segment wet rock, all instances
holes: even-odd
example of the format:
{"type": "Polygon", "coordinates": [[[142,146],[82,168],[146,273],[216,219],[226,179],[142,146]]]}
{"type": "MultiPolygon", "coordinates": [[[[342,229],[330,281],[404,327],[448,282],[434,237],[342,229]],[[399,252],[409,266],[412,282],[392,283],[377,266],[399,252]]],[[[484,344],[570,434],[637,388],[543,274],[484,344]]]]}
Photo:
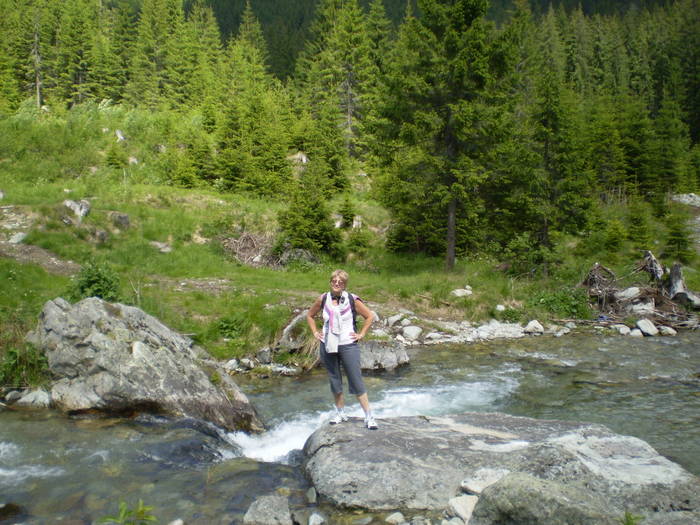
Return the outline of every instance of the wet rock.
{"type": "Polygon", "coordinates": [[[249,508],[244,517],[243,523],[251,525],[293,525],[287,497],[274,494],[258,497],[249,508]]]}
{"type": "Polygon", "coordinates": [[[370,341],[361,343],[361,368],[364,370],[392,370],[409,363],[410,359],[405,349],[402,345],[391,342],[370,341]]]}
{"type": "Polygon", "coordinates": [[[490,525],[503,522],[503,516],[508,516],[511,523],[527,523],[533,525],[567,525],[576,524],[619,525],[615,512],[611,513],[609,508],[604,507],[601,501],[584,491],[562,483],[541,479],[522,473],[508,475],[502,480],[486,489],[479,499],[469,523],[471,525],[490,525]]]}
{"type": "Polygon", "coordinates": [[[659,332],[655,325],[650,320],[646,319],[639,319],[636,324],[637,328],[646,336],[655,336],[659,334],[659,332]]]}
{"type": "Polygon", "coordinates": [[[309,525],[322,525],[326,523],[326,521],[324,517],[320,514],[316,512],[315,512],[309,517],[308,524],[309,525]]]}
{"type": "Polygon", "coordinates": [[[23,406],[37,408],[49,408],[51,405],[51,397],[44,389],[38,389],[37,390],[31,391],[22,396],[15,404],[19,406],[23,406]]]}
{"type": "Polygon", "coordinates": [[[480,495],[483,490],[489,486],[497,482],[511,472],[505,469],[482,468],[476,471],[461,482],[461,489],[466,492],[476,495],[480,495]]]}
{"type": "Polygon", "coordinates": [[[469,523],[475,507],[479,499],[477,496],[471,495],[463,495],[465,496],[460,496],[450,499],[448,503],[450,511],[464,521],[469,523]]]}
{"type": "Polygon", "coordinates": [[[16,519],[20,517],[23,512],[22,508],[18,505],[13,503],[0,503],[0,521],[16,519]]]}
{"type": "Polygon", "coordinates": [[[675,336],[677,335],[677,331],[671,327],[663,325],[658,327],[659,333],[663,336],[675,336]]]}
{"type": "Polygon", "coordinates": [[[261,363],[266,364],[270,364],[272,361],[272,353],[271,348],[267,347],[258,351],[256,355],[257,360],[261,363]]]}
{"type": "Polygon", "coordinates": [[[384,521],[387,523],[395,525],[399,525],[405,523],[405,518],[403,514],[399,512],[395,512],[386,517],[384,521]]]}
{"type": "Polygon", "coordinates": [[[407,417],[379,420],[381,432],[367,432],[358,417],[343,425],[324,425],[310,436],[304,447],[304,470],[319,494],[335,505],[375,511],[388,510],[448,510],[450,499],[462,496],[464,480],[480,472],[497,472],[496,481],[483,488],[469,524],[526,523],[549,525],[560,521],[545,521],[553,516],[574,520],[560,523],[612,523],[629,508],[649,516],[682,508],[694,512],[700,511],[700,479],[662,456],[646,443],[634,437],[618,435],[601,425],[514,417],[503,414],[465,413],[441,417],[407,417]]]}
{"type": "Polygon", "coordinates": [[[59,298],[45,304],[35,330],[26,338],[47,355],[49,367],[55,380],[51,388],[51,397],[55,407],[68,412],[94,411],[112,413],[154,412],[179,417],[191,417],[205,420],[230,430],[260,431],[264,428],[248,399],[225,371],[211,364],[199,365],[207,354],[186,337],[171,330],[156,319],[137,308],[116,303],[109,303],[97,298],[88,298],[73,305],[59,298]],[[210,379],[215,373],[220,380],[216,385],[210,379]]]}
{"type": "Polygon", "coordinates": [[[611,329],[616,330],[619,334],[624,336],[629,335],[630,335],[631,329],[627,326],[623,324],[622,324],[611,325],[611,329]]]}
{"type": "Polygon", "coordinates": [[[531,320],[524,329],[524,332],[527,334],[539,335],[544,333],[544,329],[540,322],[536,320],[531,320]]]}

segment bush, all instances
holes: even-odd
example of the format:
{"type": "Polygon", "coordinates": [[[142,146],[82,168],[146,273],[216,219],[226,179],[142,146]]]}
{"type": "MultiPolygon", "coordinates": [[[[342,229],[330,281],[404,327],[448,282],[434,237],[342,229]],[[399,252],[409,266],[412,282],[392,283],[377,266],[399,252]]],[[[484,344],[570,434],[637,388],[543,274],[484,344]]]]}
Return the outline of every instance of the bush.
{"type": "Polygon", "coordinates": [[[543,308],[547,311],[558,316],[567,318],[584,319],[590,318],[591,314],[587,292],[581,288],[563,289],[553,292],[543,291],[536,294],[529,300],[528,306],[535,308],[543,308]]]}
{"type": "Polygon", "coordinates": [[[44,383],[48,378],[48,362],[46,356],[34,347],[30,345],[23,345],[9,348],[5,353],[4,359],[0,364],[0,385],[12,387],[21,387],[34,386],[44,383]]]}
{"type": "Polygon", "coordinates": [[[102,263],[92,260],[85,264],[74,279],[71,289],[69,291],[69,298],[73,301],[78,301],[85,298],[92,297],[98,297],[108,301],[115,301],[119,300],[119,291],[120,283],[119,278],[115,271],[106,263],[102,263]]]}

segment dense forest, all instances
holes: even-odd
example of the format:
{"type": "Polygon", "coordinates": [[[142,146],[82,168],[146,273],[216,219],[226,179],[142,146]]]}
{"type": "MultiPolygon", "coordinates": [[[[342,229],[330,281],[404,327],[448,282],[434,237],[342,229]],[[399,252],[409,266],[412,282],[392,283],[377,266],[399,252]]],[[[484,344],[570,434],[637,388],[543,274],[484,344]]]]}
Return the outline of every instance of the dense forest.
{"type": "MultiPolygon", "coordinates": [[[[576,236],[593,246],[615,242],[629,231],[643,247],[650,217],[663,218],[682,239],[681,223],[669,211],[667,196],[673,192],[696,191],[700,185],[700,11],[698,0],[624,3],[607,0],[550,4],[543,1],[432,0],[360,2],[356,0],[281,1],[165,0],[0,0],[0,112],[5,132],[27,115],[35,118],[97,106],[101,110],[122,106],[182,116],[183,128],[160,130],[164,140],[178,146],[163,151],[164,182],[185,187],[208,186],[223,192],[245,192],[291,204],[279,220],[287,244],[332,254],[337,248],[337,236],[328,220],[324,199],[349,190],[348,173],[362,169],[371,181],[373,195],[391,214],[392,226],[385,236],[388,249],[445,256],[448,269],[461,254],[490,253],[508,261],[513,269],[547,268],[566,236],[576,236]],[[612,221],[602,215],[602,206],[620,203],[626,214],[612,221]],[[309,162],[295,168],[288,156],[302,151],[309,162]]],[[[105,153],[107,166],[118,171],[128,163],[124,142],[117,142],[105,153]]],[[[1,156],[22,155],[4,140],[1,156]]],[[[681,242],[674,258],[691,257],[681,242]]]]}

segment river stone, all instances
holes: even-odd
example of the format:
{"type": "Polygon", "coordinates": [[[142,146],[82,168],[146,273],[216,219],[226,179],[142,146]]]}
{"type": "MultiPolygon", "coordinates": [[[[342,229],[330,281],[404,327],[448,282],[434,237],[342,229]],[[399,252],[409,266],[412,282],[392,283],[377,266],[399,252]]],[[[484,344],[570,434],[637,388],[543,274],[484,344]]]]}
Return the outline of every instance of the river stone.
{"type": "Polygon", "coordinates": [[[116,303],[109,303],[97,298],[87,298],[73,305],[59,298],[45,304],[35,330],[27,335],[27,340],[46,353],[50,370],[55,380],[51,389],[51,398],[56,407],[67,412],[81,412],[130,413],[144,411],[180,417],[190,417],[208,421],[229,430],[262,431],[263,426],[248,399],[225,371],[210,362],[206,366],[202,360],[208,355],[188,338],[171,330],[156,319],[137,308],[116,303]],[[209,378],[214,376],[218,378],[216,386],[209,378]]]}
{"type": "Polygon", "coordinates": [[[622,514],[602,505],[601,501],[585,491],[567,484],[537,478],[527,474],[518,473],[509,475],[483,492],[469,521],[469,525],[490,525],[498,523],[521,523],[531,525],[569,525],[576,524],[587,525],[619,525],[616,514],[622,514]]]}
{"type": "Polygon", "coordinates": [[[510,473],[508,470],[502,469],[483,468],[476,471],[461,482],[461,487],[464,491],[475,495],[479,495],[487,487],[497,482],[510,473]]]}
{"type": "Polygon", "coordinates": [[[524,329],[524,332],[528,334],[544,334],[544,329],[542,325],[539,321],[535,320],[531,320],[524,329]]]}
{"type": "Polygon", "coordinates": [[[394,342],[370,341],[364,343],[360,343],[361,351],[361,368],[364,370],[393,370],[409,363],[409,357],[404,347],[394,342]]]}
{"type": "Polygon", "coordinates": [[[324,517],[320,514],[318,512],[314,512],[309,518],[308,523],[308,525],[322,525],[326,523],[326,521],[324,517]]]}
{"type": "Polygon", "coordinates": [[[617,324],[612,326],[611,327],[611,328],[617,331],[620,335],[624,335],[625,336],[630,334],[631,330],[629,327],[623,324],[617,324]]]}
{"type": "Polygon", "coordinates": [[[395,512],[386,517],[384,521],[387,523],[394,525],[400,525],[406,522],[404,515],[400,512],[395,512]]]}
{"type": "Polygon", "coordinates": [[[631,330],[629,334],[632,337],[636,337],[643,338],[644,336],[643,332],[639,329],[637,328],[635,328],[631,330]]]}
{"type": "Polygon", "coordinates": [[[637,328],[646,336],[655,336],[659,334],[659,331],[651,321],[647,319],[639,319],[636,324],[637,328]]]}
{"type": "Polygon", "coordinates": [[[408,325],[403,328],[402,333],[403,337],[408,341],[416,341],[420,336],[423,331],[421,327],[413,325],[408,325]]]}
{"type": "Polygon", "coordinates": [[[399,313],[389,317],[386,319],[385,323],[387,327],[391,327],[395,324],[402,320],[403,316],[404,315],[399,313]]]}
{"type": "MultiPolygon", "coordinates": [[[[584,501],[593,509],[605,509],[606,517],[623,515],[625,508],[649,515],[685,508],[694,512],[700,509],[700,479],[657,453],[651,446],[637,438],[615,434],[604,426],[566,421],[539,420],[496,413],[464,413],[440,417],[415,416],[379,420],[380,431],[367,432],[360,418],[352,418],[344,425],[323,425],[309,437],[304,447],[304,470],[319,494],[337,506],[375,511],[388,510],[447,510],[450,499],[462,495],[461,481],[482,469],[507,470],[514,474],[521,473],[552,484],[546,486],[562,490],[550,498],[542,494],[541,505],[559,508],[566,505],[565,495],[571,495],[571,510],[564,514],[571,517],[580,511],[584,501]]],[[[514,507],[512,516],[504,507],[499,521],[486,521],[488,515],[483,511],[481,524],[518,523],[519,508],[514,507]]],[[[515,492],[525,491],[526,487],[513,482],[500,488],[512,486],[515,492]]],[[[502,480],[483,490],[481,497],[500,484],[502,480]]]]}
{"type": "Polygon", "coordinates": [[[243,523],[247,525],[293,525],[288,501],[288,497],[274,494],[258,497],[249,508],[244,517],[243,523]]]}
{"type": "Polygon", "coordinates": [[[469,523],[475,507],[479,499],[477,496],[471,495],[463,495],[450,499],[448,503],[451,512],[461,518],[465,522],[469,523]]]}
{"type": "Polygon", "coordinates": [[[36,408],[49,408],[51,405],[51,397],[46,391],[42,389],[31,391],[22,396],[15,404],[20,406],[24,406],[36,408]]]}
{"type": "Polygon", "coordinates": [[[659,333],[664,336],[675,336],[677,335],[677,331],[673,328],[668,326],[662,325],[658,327],[659,333]]]}

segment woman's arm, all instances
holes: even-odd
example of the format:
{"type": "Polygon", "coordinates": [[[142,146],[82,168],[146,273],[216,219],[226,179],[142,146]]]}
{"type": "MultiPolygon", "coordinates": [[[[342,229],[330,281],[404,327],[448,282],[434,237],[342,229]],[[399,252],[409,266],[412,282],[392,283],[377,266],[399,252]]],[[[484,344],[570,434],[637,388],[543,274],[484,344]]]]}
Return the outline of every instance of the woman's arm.
{"type": "Polygon", "coordinates": [[[355,301],[355,308],[358,313],[364,318],[363,326],[358,334],[353,334],[353,338],[357,341],[365,336],[369,329],[374,319],[374,315],[372,311],[365,305],[363,301],[358,298],[355,301]]]}
{"type": "Polygon", "coordinates": [[[315,317],[321,309],[321,302],[323,296],[320,296],[313,304],[309,309],[306,316],[307,322],[315,338],[319,340],[319,341],[323,341],[323,335],[319,331],[317,327],[315,317]]]}

